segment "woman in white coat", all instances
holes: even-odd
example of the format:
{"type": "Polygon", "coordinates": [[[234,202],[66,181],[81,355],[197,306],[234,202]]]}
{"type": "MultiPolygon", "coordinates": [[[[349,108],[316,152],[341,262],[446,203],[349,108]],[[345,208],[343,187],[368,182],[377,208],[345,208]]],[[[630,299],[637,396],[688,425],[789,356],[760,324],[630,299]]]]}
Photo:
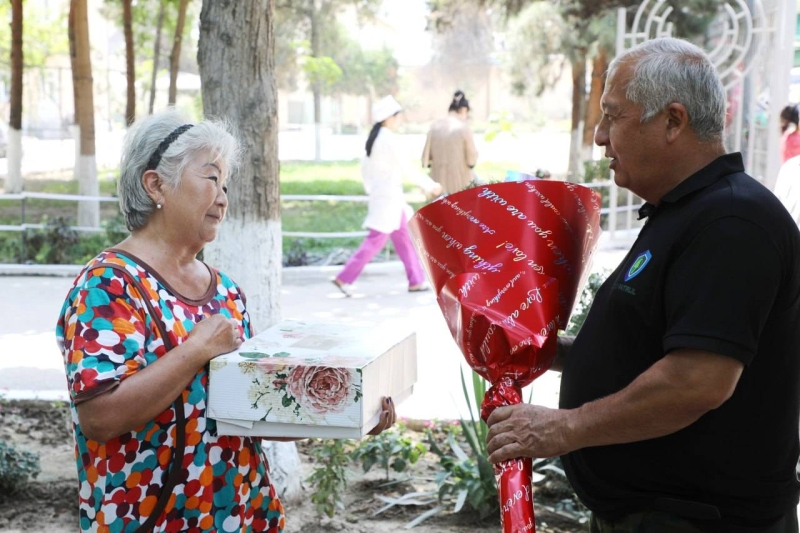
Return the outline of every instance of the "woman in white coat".
{"type": "Polygon", "coordinates": [[[362,161],[362,172],[365,189],[368,195],[368,214],[363,225],[371,231],[355,253],[332,282],[347,296],[351,295],[350,286],[358,277],[367,263],[391,240],[405,268],[410,292],[427,290],[424,280],[424,274],[407,229],[407,223],[414,210],[405,201],[402,178],[406,177],[416,182],[431,194],[437,195],[441,193],[441,187],[420,172],[414,172],[401,152],[395,131],[399,124],[402,107],[389,95],[376,103],[373,108],[374,125],[366,142],[366,156],[362,161]]]}

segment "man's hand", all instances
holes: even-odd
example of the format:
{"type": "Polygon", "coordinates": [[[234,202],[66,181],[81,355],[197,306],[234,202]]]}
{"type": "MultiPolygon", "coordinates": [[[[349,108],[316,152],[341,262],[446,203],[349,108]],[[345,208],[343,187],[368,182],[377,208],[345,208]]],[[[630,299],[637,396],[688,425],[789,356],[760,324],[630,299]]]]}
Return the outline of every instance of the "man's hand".
{"type": "Polygon", "coordinates": [[[569,441],[567,421],[571,411],[566,410],[558,410],[526,404],[517,405],[497,408],[489,418],[487,423],[490,428],[488,435],[488,450],[490,454],[489,461],[495,463],[520,457],[544,458],[562,455],[577,448],[569,441]]]}

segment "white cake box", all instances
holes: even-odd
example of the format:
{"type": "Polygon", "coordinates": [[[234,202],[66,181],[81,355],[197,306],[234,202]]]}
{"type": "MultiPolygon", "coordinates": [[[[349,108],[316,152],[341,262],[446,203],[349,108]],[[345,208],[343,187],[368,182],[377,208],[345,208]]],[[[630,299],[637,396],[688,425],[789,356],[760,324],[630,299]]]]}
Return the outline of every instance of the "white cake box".
{"type": "Polygon", "coordinates": [[[410,396],[417,378],[416,339],[414,332],[399,330],[395,327],[358,327],[349,325],[284,321],[243,343],[239,350],[219,356],[210,362],[208,402],[208,417],[215,419],[219,435],[282,437],[361,438],[379,423],[382,397],[390,396],[396,405],[410,396]]]}

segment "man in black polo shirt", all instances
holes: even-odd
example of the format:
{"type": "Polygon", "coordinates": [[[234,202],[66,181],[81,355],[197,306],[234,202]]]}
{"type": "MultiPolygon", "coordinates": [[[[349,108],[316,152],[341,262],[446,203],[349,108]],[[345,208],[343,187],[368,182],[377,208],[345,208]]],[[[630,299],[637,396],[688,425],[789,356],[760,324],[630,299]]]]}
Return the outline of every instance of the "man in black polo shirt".
{"type": "Polygon", "coordinates": [[[795,472],[799,454],[800,382],[800,233],[791,217],[772,193],[744,173],[741,154],[726,154],[722,141],[725,115],[725,91],[711,62],[699,48],[677,39],[658,39],[629,50],[611,64],[602,103],[604,114],[595,141],[606,149],[618,185],[629,189],[647,201],[639,215],[648,219],[630,253],[600,289],[585,324],[563,362],[560,410],[524,405],[497,409],[490,418],[489,449],[493,462],[520,456],[543,457],[561,455],[568,477],[581,500],[593,511],[592,532],[798,532],[796,509],[800,487],[795,472]]]}

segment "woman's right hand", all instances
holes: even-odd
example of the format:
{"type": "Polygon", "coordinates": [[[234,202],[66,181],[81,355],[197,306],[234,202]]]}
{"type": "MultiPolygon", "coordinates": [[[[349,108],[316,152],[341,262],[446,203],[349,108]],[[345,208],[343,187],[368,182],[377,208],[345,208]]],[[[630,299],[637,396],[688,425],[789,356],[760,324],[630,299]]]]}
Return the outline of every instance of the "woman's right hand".
{"type": "Polygon", "coordinates": [[[216,356],[236,350],[243,342],[240,328],[237,322],[222,315],[218,314],[202,320],[195,325],[189,335],[187,342],[191,342],[198,352],[202,354],[203,359],[200,363],[204,364],[216,356]]]}

